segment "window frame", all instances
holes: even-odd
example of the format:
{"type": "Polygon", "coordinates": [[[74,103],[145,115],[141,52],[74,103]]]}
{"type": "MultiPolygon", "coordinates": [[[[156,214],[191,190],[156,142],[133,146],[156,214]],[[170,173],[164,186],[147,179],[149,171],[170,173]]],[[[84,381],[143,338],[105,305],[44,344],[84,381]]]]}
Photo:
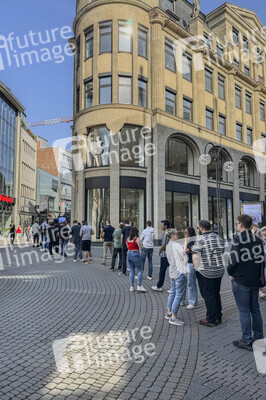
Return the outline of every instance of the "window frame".
{"type": "Polygon", "coordinates": [[[233,44],[238,46],[239,44],[239,31],[235,28],[233,26],[232,31],[232,38],[233,44]],[[234,38],[236,37],[236,42],[234,38]]]}
{"type": "Polygon", "coordinates": [[[100,75],[99,78],[99,105],[103,105],[112,104],[113,97],[112,94],[112,88],[113,84],[112,79],[112,74],[107,74],[109,75],[100,75]],[[111,89],[111,101],[107,103],[101,103],[101,89],[106,87],[110,87],[111,89]],[[111,82],[109,86],[109,84],[101,85],[101,79],[107,79],[105,78],[110,78],[111,82]]]}
{"type": "Polygon", "coordinates": [[[224,114],[220,113],[219,112],[218,121],[218,130],[220,135],[225,136],[226,136],[226,116],[224,114]],[[222,133],[221,134],[220,127],[221,126],[220,121],[222,119],[224,123],[223,124],[224,128],[222,133]]]}
{"type": "Polygon", "coordinates": [[[250,69],[245,63],[244,68],[244,74],[249,77],[250,77],[250,69]]]}
{"type": "Polygon", "coordinates": [[[118,102],[119,104],[132,105],[133,103],[133,79],[131,75],[118,74],[118,102]],[[125,87],[130,88],[130,103],[122,103],[120,100],[120,87],[125,87]],[[120,81],[121,77],[122,78],[130,79],[130,86],[128,85],[122,84],[121,86],[120,81]]]}
{"type": "Polygon", "coordinates": [[[138,79],[138,106],[144,108],[148,108],[148,79],[147,79],[143,77],[139,76],[138,79]],[[140,100],[139,94],[140,94],[139,90],[140,88],[139,84],[140,82],[145,83],[146,87],[146,104],[144,105],[140,105],[139,98],[140,100]]]}
{"type": "Polygon", "coordinates": [[[90,25],[84,32],[85,42],[85,60],[89,59],[89,58],[93,57],[94,47],[94,25],[90,25]],[[92,53],[90,56],[88,53],[88,45],[90,42],[91,40],[92,42],[92,53]],[[92,37],[87,38],[91,33],[92,35],[92,37]]]}
{"type": "Polygon", "coordinates": [[[250,114],[251,116],[252,112],[252,94],[248,92],[246,92],[245,95],[246,109],[246,113],[250,114]],[[248,107],[248,103],[250,106],[250,112],[248,108],[248,107]]]}
{"type": "Polygon", "coordinates": [[[118,20],[118,53],[123,53],[132,54],[133,50],[133,29],[131,33],[122,33],[120,32],[120,28],[130,26],[133,28],[133,23],[128,23],[128,21],[126,20],[118,20]],[[129,37],[130,41],[130,50],[121,50],[120,47],[120,37],[121,33],[124,36],[129,37]]]}
{"type": "Polygon", "coordinates": [[[187,52],[183,52],[182,57],[182,78],[187,80],[188,81],[192,83],[193,78],[192,75],[192,61],[193,57],[188,53],[187,52]],[[189,65],[189,66],[190,68],[190,79],[188,78],[184,75],[184,60],[188,60],[189,62],[189,64],[188,63],[185,65],[189,65]]]}
{"type": "Polygon", "coordinates": [[[253,129],[251,127],[247,126],[247,132],[246,130],[247,136],[247,144],[250,146],[254,145],[253,144],[253,129]],[[251,141],[250,139],[250,144],[248,138],[250,137],[251,141]]]}
{"type": "Polygon", "coordinates": [[[193,99],[188,98],[187,96],[183,96],[183,119],[189,122],[193,123],[193,99]],[[184,102],[185,102],[189,103],[191,107],[190,110],[191,119],[188,119],[184,118],[184,109],[185,107],[184,102]]]}
{"type": "Polygon", "coordinates": [[[166,86],[165,89],[165,112],[166,112],[172,115],[176,116],[177,114],[177,92],[174,90],[166,86]],[[167,99],[170,103],[173,103],[174,107],[173,106],[174,111],[173,113],[169,112],[166,107],[166,103],[167,99]],[[174,96],[174,100],[166,96],[168,94],[174,96]]]}
{"type": "Polygon", "coordinates": [[[80,58],[81,54],[80,49],[80,36],[79,36],[76,42],[77,49],[76,56],[76,69],[77,71],[80,67],[81,63],[80,60],[81,62],[80,58]]]}
{"type": "Polygon", "coordinates": [[[260,121],[266,122],[265,121],[265,104],[264,102],[260,100],[260,121]],[[263,116],[262,114],[263,111],[263,116]],[[263,110],[262,108],[263,106],[263,110]]]}
{"type": "Polygon", "coordinates": [[[206,129],[212,130],[213,132],[214,128],[214,110],[208,107],[206,107],[205,110],[205,115],[206,121],[205,119],[206,125],[206,129]],[[210,129],[207,125],[207,121],[210,120],[211,120],[211,127],[210,129]],[[209,116],[207,114],[208,112],[210,116],[211,114],[211,119],[207,117],[209,116]]]}
{"type": "Polygon", "coordinates": [[[239,122],[236,122],[236,140],[241,143],[243,142],[243,124],[239,122]],[[240,134],[241,136],[241,140],[238,140],[238,132],[239,134],[238,128],[241,128],[240,134]]]}
{"type": "Polygon", "coordinates": [[[112,53],[113,47],[113,21],[111,20],[105,20],[107,21],[103,21],[99,22],[99,54],[102,55],[100,54],[112,53]],[[106,50],[102,51],[101,49],[102,39],[103,36],[110,36],[111,42],[111,46],[110,50],[106,50]],[[101,29],[104,28],[108,27],[108,25],[111,29],[110,28],[110,33],[101,33],[101,29]]]}
{"type": "Polygon", "coordinates": [[[222,75],[218,73],[218,98],[224,100],[225,100],[225,82],[226,78],[222,75]],[[222,81],[223,85],[222,87],[223,89],[223,96],[222,98],[219,94],[219,83],[221,83],[222,81]]]}
{"type": "Polygon", "coordinates": [[[216,43],[216,52],[219,56],[224,57],[224,45],[223,47],[220,43],[216,43]]]}
{"type": "Polygon", "coordinates": [[[148,37],[149,29],[144,26],[140,24],[138,24],[138,56],[143,58],[148,59],[148,37]],[[139,51],[139,42],[140,40],[144,42],[145,40],[145,46],[146,54],[144,55],[140,54],[139,51]],[[144,33],[146,35],[146,39],[142,39],[144,38],[140,36],[140,33],[144,33]]]}
{"type": "Polygon", "coordinates": [[[235,107],[239,109],[242,109],[242,88],[238,87],[240,86],[235,85],[235,107]],[[237,93],[240,93],[239,97],[240,99],[240,103],[238,106],[237,101],[237,93]]]}
{"type": "Polygon", "coordinates": [[[165,38],[165,69],[166,69],[174,73],[176,73],[176,62],[174,52],[172,47],[173,43],[173,42],[166,37],[165,38]],[[166,61],[167,55],[172,58],[173,58],[174,65],[174,69],[173,69],[168,66],[166,61]],[[170,48],[172,49],[170,50],[166,50],[170,48]]]}
{"type": "Polygon", "coordinates": [[[94,98],[93,93],[93,77],[91,77],[87,79],[84,82],[84,86],[85,102],[85,106],[86,110],[87,108],[91,108],[93,105],[93,99],[94,101],[93,96],[94,98]],[[92,94],[92,104],[89,106],[87,106],[87,101],[88,99],[87,94],[91,92],[92,94]],[[92,90],[87,89],[87,85],[88,85],[91,84],[91,86],[92,90]]]}
{"type": "Polygon", "coordinates": [[[210,93],[213,93],[213,70],[205,66],[205,90],[210,93]],[[207,83],[209,79],[210,85],[210,91],[209,88],[207,87],[207,83]],[[209,77],[208,75],[209,73],[209,77]]]}
{"type": "Polygon", "coordinates": [[[249,53],[249,41],[247,37],[245,36],[243,36],[243,48],[244,52],[249,53]],[[244,45],[247,44],[247,46],[244,45]]]}

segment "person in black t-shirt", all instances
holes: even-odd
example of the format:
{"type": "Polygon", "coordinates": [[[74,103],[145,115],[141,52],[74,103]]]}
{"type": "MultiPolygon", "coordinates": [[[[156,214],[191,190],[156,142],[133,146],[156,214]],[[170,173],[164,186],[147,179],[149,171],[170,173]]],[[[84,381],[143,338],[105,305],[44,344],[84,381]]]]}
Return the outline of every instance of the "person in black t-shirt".
{"type": "MultiPolygon", "coordinates": [[[[194,228],[189,226],[184,229],[185,242],[184,249],[186,253],[188,256],[188,261],[189,273],[187,278],[188,300],[189,305],[188,303],[187,309],[190,310],[194,309],[197,303],[198,297],[198,291],[197,286],[196,273],[193,267],[192,258],[192,251],[194,243],[195,243],[196,233],[194,228]]],[[[185,292],[181,305],[185,305],[186,293],[187,292],[185,292]]]]}
{"type": "Polygon", "coordinates": [[[103,230],[102,235],[103,240],[104,238],[103,249],[103,261],[102,265],[105,265],[106,263],[107,251],[109,249],[112,257],[113,253],[113,234],[115,230],[115,228],[111,226],[111,224],[109,220],[106,220],[106,225],[103,230]]]}
{"type": "Polygon", "coordinates": [[[13,245],[14,245],[14,242],[16,230],[15,225],[13,220],[10,225],[10,244],[13,245]]]}
{"type": "Polygon", "coordinates": [[[128,219],[124,221],[124,226],[121,231],[121,235],[122,251],[122,271],[118,274],[122,275],[126,275],[127,267],[127,253],[128,249],[127,244],[127,240],[129,236],[131,229],[131,227],[128,219]]]}

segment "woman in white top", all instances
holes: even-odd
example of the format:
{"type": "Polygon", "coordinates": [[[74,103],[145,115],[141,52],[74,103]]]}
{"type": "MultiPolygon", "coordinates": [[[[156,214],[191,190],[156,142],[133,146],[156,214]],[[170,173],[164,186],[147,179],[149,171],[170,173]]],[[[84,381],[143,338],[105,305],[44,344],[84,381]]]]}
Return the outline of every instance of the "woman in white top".
{"type": "Polygon", "coordinates": [[[167,311],[165,318],[168,319],[170,324],[177,325],[184,325],[184,322],[177,318],[177,313],[181,302],[185,292],[187,283],[188,265],[188,257],[184,250],[183,246],[177,242],[178,238],[178,232],[175,230],[171,230],[169,233],[170,237],[170,241],[166,247],[166,253],[169,264],[169,273],[171,284],[171,288],[170,293],[168,298],[167,311]]]}

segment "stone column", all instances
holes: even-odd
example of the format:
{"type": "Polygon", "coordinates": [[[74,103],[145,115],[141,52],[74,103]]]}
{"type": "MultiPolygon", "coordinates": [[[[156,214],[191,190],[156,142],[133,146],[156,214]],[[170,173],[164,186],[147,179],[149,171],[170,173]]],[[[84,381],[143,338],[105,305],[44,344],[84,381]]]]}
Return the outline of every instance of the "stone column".
{"type": "Polygon", "coordinates": [[[193,56],[192,80],[193,86],[193,119],[194,123],[198,124],[201,126],[206,126],[205,115],[205,71],[203,59],[204,49],[199,48],[193,56]]]}
{"type": "Polygon", "coordinates": [[[228,77],[226,81],[227,83],[225,86],[226,114],[227,115],[226,128],[227,136],[231,138],[236,139],[236,126],[235,105],[235,80],[236,68],[232,68],[228,73],[228,77]]]}
{"type": "Polygon", "coordinates": [[[233,183],[234,181],[233,190],[233,205],[234,217],[234,221],[240,214],[240,196],[239,177],[239,169],[238,171],[239,163],[240,159],[237,152],[236,151],[235,155],[233,154],[234,169],[233,172],[233,183]]]}
{"type": "Polygon", "coordinates": [[[204,166],[200,164],[200,218],[208,220],[209,217],[208,212],[208,185],[207,170],[207,166],[204,166]]]}

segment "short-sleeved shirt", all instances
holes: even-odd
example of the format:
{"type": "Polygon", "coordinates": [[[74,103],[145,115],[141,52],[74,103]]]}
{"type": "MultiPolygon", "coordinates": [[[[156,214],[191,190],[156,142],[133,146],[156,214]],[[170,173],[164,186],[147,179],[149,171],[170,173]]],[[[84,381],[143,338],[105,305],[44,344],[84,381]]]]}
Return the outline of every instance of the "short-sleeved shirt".
{"type": "MultiPolygon", "coordinates": [[[[165,245],[165,249],[169,241],[169,236],[167,231],[164,231],[162,239],[162,245],[165,245]]],[[[160,253],[160,257],[167,257],[166,254],[166,250],[164,250],[160,253]]]]}
{"type": "Polygon", "coordinates": [[[104,235],[104,242],[113,242],[113,234],[115,230],[115,228],[110,225],[108,225],[103,229],[104,235]]]}
{"type": "Polygon", "coordinates": [[[80,234],[81,226],[77,224],[78,225],[73,225],[71,230],[72,240],[73,243],[79,243],[81,240],[80,234]]]}
{"type": "Polygon", "coordinates": [[[121,231],[121,235],[123,235],[123,245],[126,245],[127,239],[129,236],[131,230],[131,226],[124,226],[121,231]]]}
{"type": "Polygon", "coordinates": [[[122,248],[121,237],[121,229],[116,229],[113,234],[114,243],[114,247],[117,248],[122,248]]]}
{"type": "Polygon", "coordinates": [[[83,225],[81,228],[80,233],[82,236],[82,241],[87,240],[91,240],[91,236],[94,232],[92,227],[89,225],[83,225]]]}
{"type": "Polygon", "coordinates": [[[195,243],[193,247],[193,254],[197,254],[200,258],[200,262],[198,268],[198,272],[202,274],[206,278],[221,278],[224,274],[224,265],[223,261],[224,245],[224,240],[218,235],[212,232],[208,233],[205,233],[198,238],[195,243]]]}

